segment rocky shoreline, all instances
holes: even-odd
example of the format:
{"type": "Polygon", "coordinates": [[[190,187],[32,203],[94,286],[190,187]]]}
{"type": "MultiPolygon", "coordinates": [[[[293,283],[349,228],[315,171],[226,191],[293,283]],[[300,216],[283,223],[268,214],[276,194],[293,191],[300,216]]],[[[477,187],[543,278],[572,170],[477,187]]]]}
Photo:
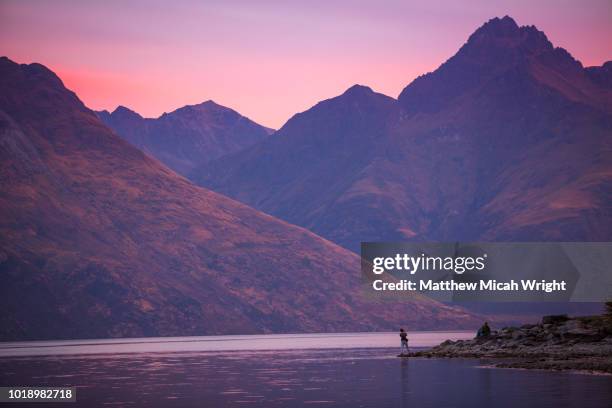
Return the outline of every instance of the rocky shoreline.
{"type": "Polygon", "coordinates": [[[542,369],[551,370],[573,370],[612,374],[612,315],[576,317],[568,317],[563,314],[553,316],[545,316],[539,324],[526,324],[520,327],[508,327],[492,331],[489,336],[470,340],[446,341],[428,350],[410,353],[411,357],[462,358],[475,358],[490,359],[493,366],[507,368],[542,369]]]}

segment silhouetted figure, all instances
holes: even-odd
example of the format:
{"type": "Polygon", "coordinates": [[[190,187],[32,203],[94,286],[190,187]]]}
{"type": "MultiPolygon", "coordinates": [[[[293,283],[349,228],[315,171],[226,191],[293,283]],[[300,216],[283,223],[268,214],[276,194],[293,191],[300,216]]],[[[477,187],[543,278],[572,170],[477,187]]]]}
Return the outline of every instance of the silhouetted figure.
{"type": "Polygon", "coordinates": [[[481,328],[477,331],[477,338],[482,338],[487,337],[491,334],[491,330],[488,324],[488,322],[485,322],[481,328]]]}
{"type": "Polygon", "coordinates": [[[401,346],[400,355],[404,355],[404,351],[405,349],[407,355],[409,352],[408,345],[408,341],[407,334],[404,330],[402,327],[399,334],[401,341],[401,346]]]}

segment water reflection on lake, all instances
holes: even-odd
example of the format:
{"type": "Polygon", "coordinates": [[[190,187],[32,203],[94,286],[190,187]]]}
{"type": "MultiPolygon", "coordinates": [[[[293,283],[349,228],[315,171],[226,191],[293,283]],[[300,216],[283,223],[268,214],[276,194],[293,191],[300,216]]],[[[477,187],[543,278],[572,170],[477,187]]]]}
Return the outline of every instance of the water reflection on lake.
{"type": "MultiPolygon", "coordinates": [[[[231,407],[244,406],[287,407],[308,406],[379,407],[518,407],[612,407],[612,377],[550,372],[480,368],[478,360],[401,359],[396,357],[399,338],[396,333],[371,334],[254,336],[221,336],[217,337],[96,341],[5,343],[0,346],[0,385],[77,386],[77,405],[90,406],[231,407]]],[[[472,336],[468,333],[410,333],[411,346],[427,347],[445,339],[472,336]]]]}

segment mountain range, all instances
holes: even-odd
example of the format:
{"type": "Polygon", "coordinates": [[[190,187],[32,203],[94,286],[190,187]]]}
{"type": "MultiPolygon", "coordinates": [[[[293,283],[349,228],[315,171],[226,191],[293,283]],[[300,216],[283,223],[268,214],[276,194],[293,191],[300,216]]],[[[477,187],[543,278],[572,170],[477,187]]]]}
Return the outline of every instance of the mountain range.
{"type": "Polygon", "coordinates": [[[39,64],[20,65],[0,57],[0,271],[6,279],[0,290],[2,340],[286,332],[395,330],[400,322],[414,329],[472,327],[480,323],[478,315],[418,296],[383,302],[364,293],[357,252],[361,241],[505,241],[609,241],[612,237],[612,63],[586,68],[533,26],[519,27],[510,17],[492,19],[474,32],[457,53],[437,69],[412,81],[395,100],[359,84],[294,116],[275,133],[212,101],[179,109],[155,119],[146,119],[122,106],[112,113],[90,111],[51,71],[39,64]]]}
{"type": "Polygon", "coordinates": [[[60,339],[250,333],[391,330],[401,322],[415,328],[472,327],[477,323],[473,314],[420,297],[385,302],[367,297],[356,255],[299,227],[293,226],[194,184],[117,136],[63,84],[57,76],[40,64],[20,65],[3,56],[0,60],[0,268],[4,283],[0,286],[0,340],[60,339]]]}
{"type": "Polygon", "coordinates": [[[395,100],[359,85],[294,116],[273,135],[237,153],[221,157],[194,170],[188,176],[196,182],[294,224],[300,225],[346,248],[358,251],[360,241],[449,241],[462,240],[505,241],[606,241],[612,239],[612,62],[586,69],[564,49],[554,47],[544,33],[531,26],[518,26],[511,17],[492,19],[473,33],[457,53],[434,71],[412,81],[395,100]]]}
{"type": "Polygon", "coordinates": [[[185,106],[169,113],[165,113],[158,118],[144,118],[137,113],[121,105],[111,113],[104,111],[96,112],[100,119],[122,137],[138,148],[158,159],[172,169],[182,174],[186,174],[209,161],[240,150],[266,138],[273,130],[261,126],[231,109],[217,104],[211,100],[199,104],[185,106]]]}

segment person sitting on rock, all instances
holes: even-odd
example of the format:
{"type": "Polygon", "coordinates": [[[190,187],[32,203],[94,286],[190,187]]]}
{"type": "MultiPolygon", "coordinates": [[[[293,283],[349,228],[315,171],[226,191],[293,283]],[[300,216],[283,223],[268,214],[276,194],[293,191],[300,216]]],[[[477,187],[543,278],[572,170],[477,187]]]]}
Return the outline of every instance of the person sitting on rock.
{"type": "Polygon", "coordinates": [[[480,338],[487,337],[490,335],[491,331],[490,326],[489,328],[488,322],[485,322],[482,327],[478,329],[476,338],[480,338]]]}
{"type": "Polygon", "coordinates": [[[408,341],[407,334],[402,327],[401,329],[400,327],[400,333],[399,333],[401,341],[401,348],[400,355],[404,355],[404,348],[405,350],[407,355],[409,352],[408,345],[408,341]]]}

